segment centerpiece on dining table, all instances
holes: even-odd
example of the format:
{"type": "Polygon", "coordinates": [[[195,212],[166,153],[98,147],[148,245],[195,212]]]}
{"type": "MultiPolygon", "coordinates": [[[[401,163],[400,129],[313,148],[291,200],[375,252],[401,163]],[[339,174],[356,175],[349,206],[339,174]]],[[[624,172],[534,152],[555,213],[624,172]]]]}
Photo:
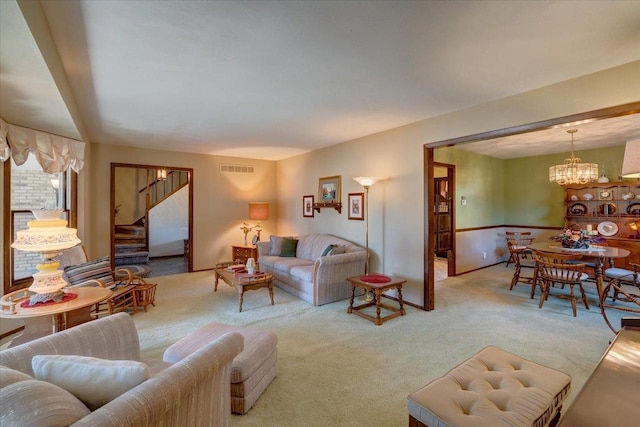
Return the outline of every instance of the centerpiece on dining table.
{"type": "Polygon", "coordinates": [[[600,236],[591,234],[588,230],[583,230],[578,226],[574,226],[565,230],[560,234],[551,237],[548,239],[561,243],[562,247],[572,249],[588,249],[592,245],[604,242],[604,239],[600,236]]]}

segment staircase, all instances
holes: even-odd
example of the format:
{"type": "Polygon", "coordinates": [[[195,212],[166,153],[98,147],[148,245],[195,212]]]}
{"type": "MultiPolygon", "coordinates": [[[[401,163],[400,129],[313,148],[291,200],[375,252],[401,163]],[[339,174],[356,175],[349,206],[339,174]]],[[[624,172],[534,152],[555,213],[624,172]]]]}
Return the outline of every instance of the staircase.
{"type": "Polygon", "coordinates": [[[147,227],[146,226],[149,210],[188,184],[188,174],[186,171],[174,170],[170,170],[165,179],[158,179],[148,180],[149,184],[138,191],[139,195],[145,199],[142,203],[146,208],[144,216],[140,218],[131,225],[115,225],[115,257],[114,262],[115,266],[138,264],[147,264],[149,259],[147,227]]]}
{"type": "Polygon", "coordinates": [[[147,238],[146,227],[143,225],[116,225],[115,230],[115,257],[114,262],[115,266],[138,264],[144,264],[148,263],[149,257],[149,253],[147,249],[147,238]]]}

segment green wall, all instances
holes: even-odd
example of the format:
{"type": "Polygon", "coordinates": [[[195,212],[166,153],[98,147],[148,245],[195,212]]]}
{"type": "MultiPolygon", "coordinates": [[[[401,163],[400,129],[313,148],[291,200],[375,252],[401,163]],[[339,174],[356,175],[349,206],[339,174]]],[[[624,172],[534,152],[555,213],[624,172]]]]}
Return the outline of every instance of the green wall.
{"type": "Polygon", "coordinates": [[[505,205],[504,200],[504,161],[502,160],[449,147],[436,149],[434,153],[434,160],[437,162],[456,165],[455,189],[456,217],[456,228],[461,229],[504,224],[505,205]],[[462,206],[460,202],[462,195],[466,198],[467,202],[466,206],[462,206]]]}
{"type": "MultiPolygon", "coordinates": [[[[456,229],[502,225],[511,225],[549,227],[562,227],[564,223],[564,191],[562,187],[548,182],[548,168],[553,165],[560,164],[570,156],[570,152],[541,156],[502,160],[449,147],[435,149],[434,157],[436,162],[456,165],[456,229]],[[460,196],[466,196],[467,206],[460,205],[460,196]]],[[[574,152],[576,157],[580,157],[582,161],[596,163],[604,170],[610,181],[616,181],[621,169],[624,152],[624,145],[612,147],[574,152]]]]}

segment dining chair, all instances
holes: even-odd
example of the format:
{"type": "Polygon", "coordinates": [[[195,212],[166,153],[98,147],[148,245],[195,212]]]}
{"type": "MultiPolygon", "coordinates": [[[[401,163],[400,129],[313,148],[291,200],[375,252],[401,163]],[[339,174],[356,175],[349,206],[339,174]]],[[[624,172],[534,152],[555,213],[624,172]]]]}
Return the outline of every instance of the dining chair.
{"type": "Polygon", "coordinates": [[[581,254],[562,254],[543,252],[535,250],[533,254],[536,264],[536,280],[542,281],[542,293],[540,299],[539,308],[541,308],[549,295],[550,289],[553,284],[560,284],[569,286],[569,295],[563,294],[556,294],[557,298],[570,299],[574,318],[577,316],[576,299],[574,288],[579,287],[581,299],[587,309],[589,309],[589,305],[582,282],[588,278],[588,274],[584,273],[585,263],[576,263],[575,261],[581,258],[581,254]]]}
{"type": "MultiPolygon", "coordinates": [[[[518,255],[521,258],[525,258],[533,253],[527,246],[532,243],[534,239],[531,232],[519,232],[505,231],[505,238],[507,242],[512,241],[516,241],[514,247],[519,250],[518,255]]],[[[508,267],[510,263],[515,263],[515,256],[510,250],[510,255],[505,266],[508,267]]]]}
{"type": "Polygon", "coordinates": [[[531,263],[532,260],[528,260],[524,258],[525,253],[527,249],[519,245],[519,241],[515,239],[511,240],[507,240],[507,244],[510,254],[510,259],[512,259],[515,267],[514,272],[510,286],[510,290],[513,290],[514,286],[518,283],[528,284],[531,285],[531,299],[534,299],[535,290],[536,286],[541,285],[535,279],[535,262],[531,263]],[[522,267],[528,267],[533,269],[531,275],[522,275],[522,267]]]}
{"type": "Polygon", "coordinates": [[[605,270],[604,275],[611,280],[603,289],[600,301],[601,312],[609,328],[615,333],[619,332],[611,324],[606,313],[606,308],[611,308],[627,312],[640,313],[640,264],[630,263],[632,270],[614,267],[605,270]],[[611,297],[611,304],[606,302],[607,297],[611,297]]]}

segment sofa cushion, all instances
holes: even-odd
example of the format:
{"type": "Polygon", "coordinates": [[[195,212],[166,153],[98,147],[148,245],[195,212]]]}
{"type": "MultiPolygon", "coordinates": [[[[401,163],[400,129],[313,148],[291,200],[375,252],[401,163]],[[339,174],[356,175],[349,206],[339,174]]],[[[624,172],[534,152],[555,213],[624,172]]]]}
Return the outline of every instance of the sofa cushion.
{"type": "Polygon", "coordinates": [[[3,410],[0,413],[0,425],[7,426],[69,426],[90,414],[89,409],[79,400],[69,392],[51,383],[32,379],[15,382],[0,389],[3,410]]]}
{"type": "Polygon", "coordinates": [[[27,374],[4,366],[0,366],[0,389],[8,385],[21,381],[30,380],[34,380],[34,378],[27,374]]]}
{"type": "Polygon", "coordinates": [[[110,258],[106,256],[90,262],[65,267],[64,270],[70,285],[77,285],[91,279],[95,279],[101,281],[106,287],[110,288],[115,285],[110,263],[110,258]]]}
{"type": "Polygon", "coordinates": [[[274,262],[272,268],[278,271],[289,273],[292,268],[298,266],[313,266],[314,264],[313,262],[305,259],[296,258],[292,257],[278,257],[274,262]]]}
{"type": "Polygon", "coordinates": [[[274,235],[270,236],[270,248],[268,254],[268,255],[275,256],[280,256],[280,255],[282,248],[282,244],[284,237],[278,236],[272,236],[274,235]]]}
{"type": "Polygon", "coordinates": [[[32,358],[32,367],[37,379],[52,383],[67,390],[79,399],[93,411],[148,379],[150,375],[148,367],[144,363],[127,360],[108,360],[91,357],[70,355],[37,355],[32,358]]]}
{"type": "Polygon", "coordinates": [[[283,257],[295,257],[296,255],[296,250],[298,242],[298,240],[294,239],[284,238],[282,242],[282,246],[280,256],[283,257]]]}

